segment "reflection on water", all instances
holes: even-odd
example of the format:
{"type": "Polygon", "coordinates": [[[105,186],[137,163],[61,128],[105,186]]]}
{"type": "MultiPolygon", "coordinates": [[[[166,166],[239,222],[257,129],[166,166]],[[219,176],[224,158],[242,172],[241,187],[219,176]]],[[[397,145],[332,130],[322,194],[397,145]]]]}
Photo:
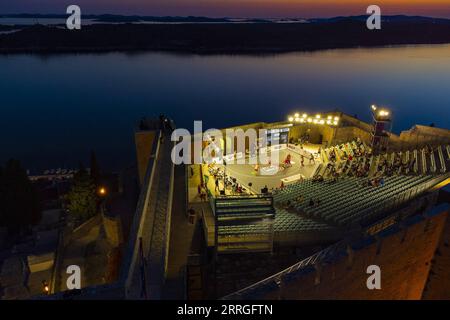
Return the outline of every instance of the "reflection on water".
{"type": "Polygon", "coordinates": [[[217,56],[179,55],[160,53],[126,54],[122,53],[42,56],[24,55],[0,55],[0,92],[2,96],[0,107],[2,114],[0,121],[0,162],[11,155],[24,160],[29,168],[69,166],[87,158],[90,150],[94,148],[105,167],[118,168],[133,162],[133,123],[143,116],[158,115],[161,111],[175,118],[178,126],[191,128],[193,120],[204,120],[204,128],[231,126],[249,122],[282,120],[294,110],[312,112],[339,109],[364,119],[369,120],[369,106],[374,103],[392,108],[394,115],[394,130],[398,132],[416,123],[427,124],[433,123],[441,127],[450,128],[450,45],[338,50],[263,56],[217,56]]]}

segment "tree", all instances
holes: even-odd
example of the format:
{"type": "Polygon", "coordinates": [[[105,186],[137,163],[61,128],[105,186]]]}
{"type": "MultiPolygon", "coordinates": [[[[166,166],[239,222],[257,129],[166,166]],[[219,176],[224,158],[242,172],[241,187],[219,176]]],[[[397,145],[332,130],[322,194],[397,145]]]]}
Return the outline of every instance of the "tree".
{"type": "Polygon", "coordinates": [[[95,184],[93,180],[81,164],[79,171],[74,175],[73,184],[71,190],[67,195],[68,205],[68,209],[70,213],[82,221],[85,221],[97,213],[97,201],[96,188],[95,184]]]}
{"type": "Polygon", "coordinates": [[[26,172],[22,167],[20,161],[11,158],[6,164],[4,168],[0,168],[0,225],[8,228],[10,233],[17,233],[30,226],[38,223],[41,219],[42,215],[41,204],[39,200],[38,194],[28,177],[26,172]]]}
{"type": "Polygon", "coordinates": [[[98,187],[100,182],[101,175],[100,168],[98,164],[96,156],[94,151],[91,151],[90,164],[90,175],[96,187],[98,187]]]}

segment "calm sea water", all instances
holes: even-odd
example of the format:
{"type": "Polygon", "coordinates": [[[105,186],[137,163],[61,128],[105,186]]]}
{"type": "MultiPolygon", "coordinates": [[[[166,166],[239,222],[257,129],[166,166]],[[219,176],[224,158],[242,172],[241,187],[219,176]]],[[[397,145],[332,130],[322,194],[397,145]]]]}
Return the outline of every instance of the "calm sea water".
{"type": "Polygon", "coordinates": [[[0,163],[11,157],[20,158],[30,170],[76,166],[79,160],[87,161],[91,149],[95,150],[103,168],[118,169],[133,163],[135,154],[133,136],[134,123],[144,116],[156,116],[162,112],[174,118],[178,126],[191,128],[194,120],[204,120],[204,128],[223,127],[259,121],[277,121],[285,119],[290,112],[301,111],[317,112],[338,109],[369,121],[369,106],[373,103],[390,107],[394,115],[394,131],[409,129],[414,123],[427,124],[433,123],[441,127],[450,128],[450,45],[338,50],[265,56],[218,55],[214,56],[180,55],[160,53],[125,54],[121,53],[41,56],[37,55],[0,55],[0,163]]]}

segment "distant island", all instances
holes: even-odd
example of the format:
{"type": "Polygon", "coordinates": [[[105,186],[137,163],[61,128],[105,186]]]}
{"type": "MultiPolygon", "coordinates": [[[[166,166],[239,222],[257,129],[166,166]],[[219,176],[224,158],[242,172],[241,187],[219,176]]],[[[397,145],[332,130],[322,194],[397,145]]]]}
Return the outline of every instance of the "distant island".
{"type": "MultiPolygon", "coordinates": [[[[450,20],[424,17],[396,16],[387,16],[383,18],[382,29],[371,31],[366,28],[366,16],[340,17],[325,19],[255,19],[240,20],[228,18],[182,17],[151,17],[106,15],[96,16],[90,15],[82,18],[96,20],[97,23],[85,25],[78,31],[69,31],[62,25],[56,25],[0,26],[0,53],[30,52],[43,53],[127,51],[168,51],[206,54],[221,53],[270,53],[358,47],[371,47],[397,45],[430,44],[450,43],[450,20]]],[[[40,15],[39,18],[65,18],[66,16],[40,15]]],[[[16,18],[37,18],[32,15],[15,15],[16,18]]]]}

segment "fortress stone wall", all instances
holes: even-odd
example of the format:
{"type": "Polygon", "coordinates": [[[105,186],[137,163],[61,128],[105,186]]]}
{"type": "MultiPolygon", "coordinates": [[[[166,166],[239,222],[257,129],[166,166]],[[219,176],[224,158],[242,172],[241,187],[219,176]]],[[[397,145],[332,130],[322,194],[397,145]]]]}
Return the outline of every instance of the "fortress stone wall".
{"type": "Polygon", "coordinates": [[[115,216],[113,217],[104,215],[102,216],[103,220],[103,225],[105,232],[107,238],[113,247],[119,247],[122,243],[123,245],[123,234],[121,221],[119,216],[115,216]]]}
{"type": "Polygon", "coordinates": [[[441,299],[450,300],[450,225],[450,219],[447,219],[444,230],[434,257],[428,279],[422,298],[426,300],[430,300],[441,299]]]}
{"type": "Polygon", "coordinates": [[[152,151],[153,145],[155,141],[157,132],[155,131],[140,131],[135,133],[135,140],[137,155],[137,160],[139,177],[141,185],[143,183],[149,161],[152,155],[152,151]]]}
{"type": "Polygon", "coordinates": [[[396,226],[383,231],[375,237],[369,238],[366,242],[349,246],[346,253],[336,257],[334,261],[318,266],[310,266],[294,275],[288,275],[281,279],[280,287],[258,298],[269,299],[389,299],[397,300],[402,299],[421,299],[436,250],[441,243],[441,236],[447,224],[447,211],[425,218],[418,216],[414,217],[415,220],[402,227],[396,226]],[[378,265],[381,269],[381,290],[368,290],[366,283],[369,276],[366,272],[369,265],[378,265]]]}

